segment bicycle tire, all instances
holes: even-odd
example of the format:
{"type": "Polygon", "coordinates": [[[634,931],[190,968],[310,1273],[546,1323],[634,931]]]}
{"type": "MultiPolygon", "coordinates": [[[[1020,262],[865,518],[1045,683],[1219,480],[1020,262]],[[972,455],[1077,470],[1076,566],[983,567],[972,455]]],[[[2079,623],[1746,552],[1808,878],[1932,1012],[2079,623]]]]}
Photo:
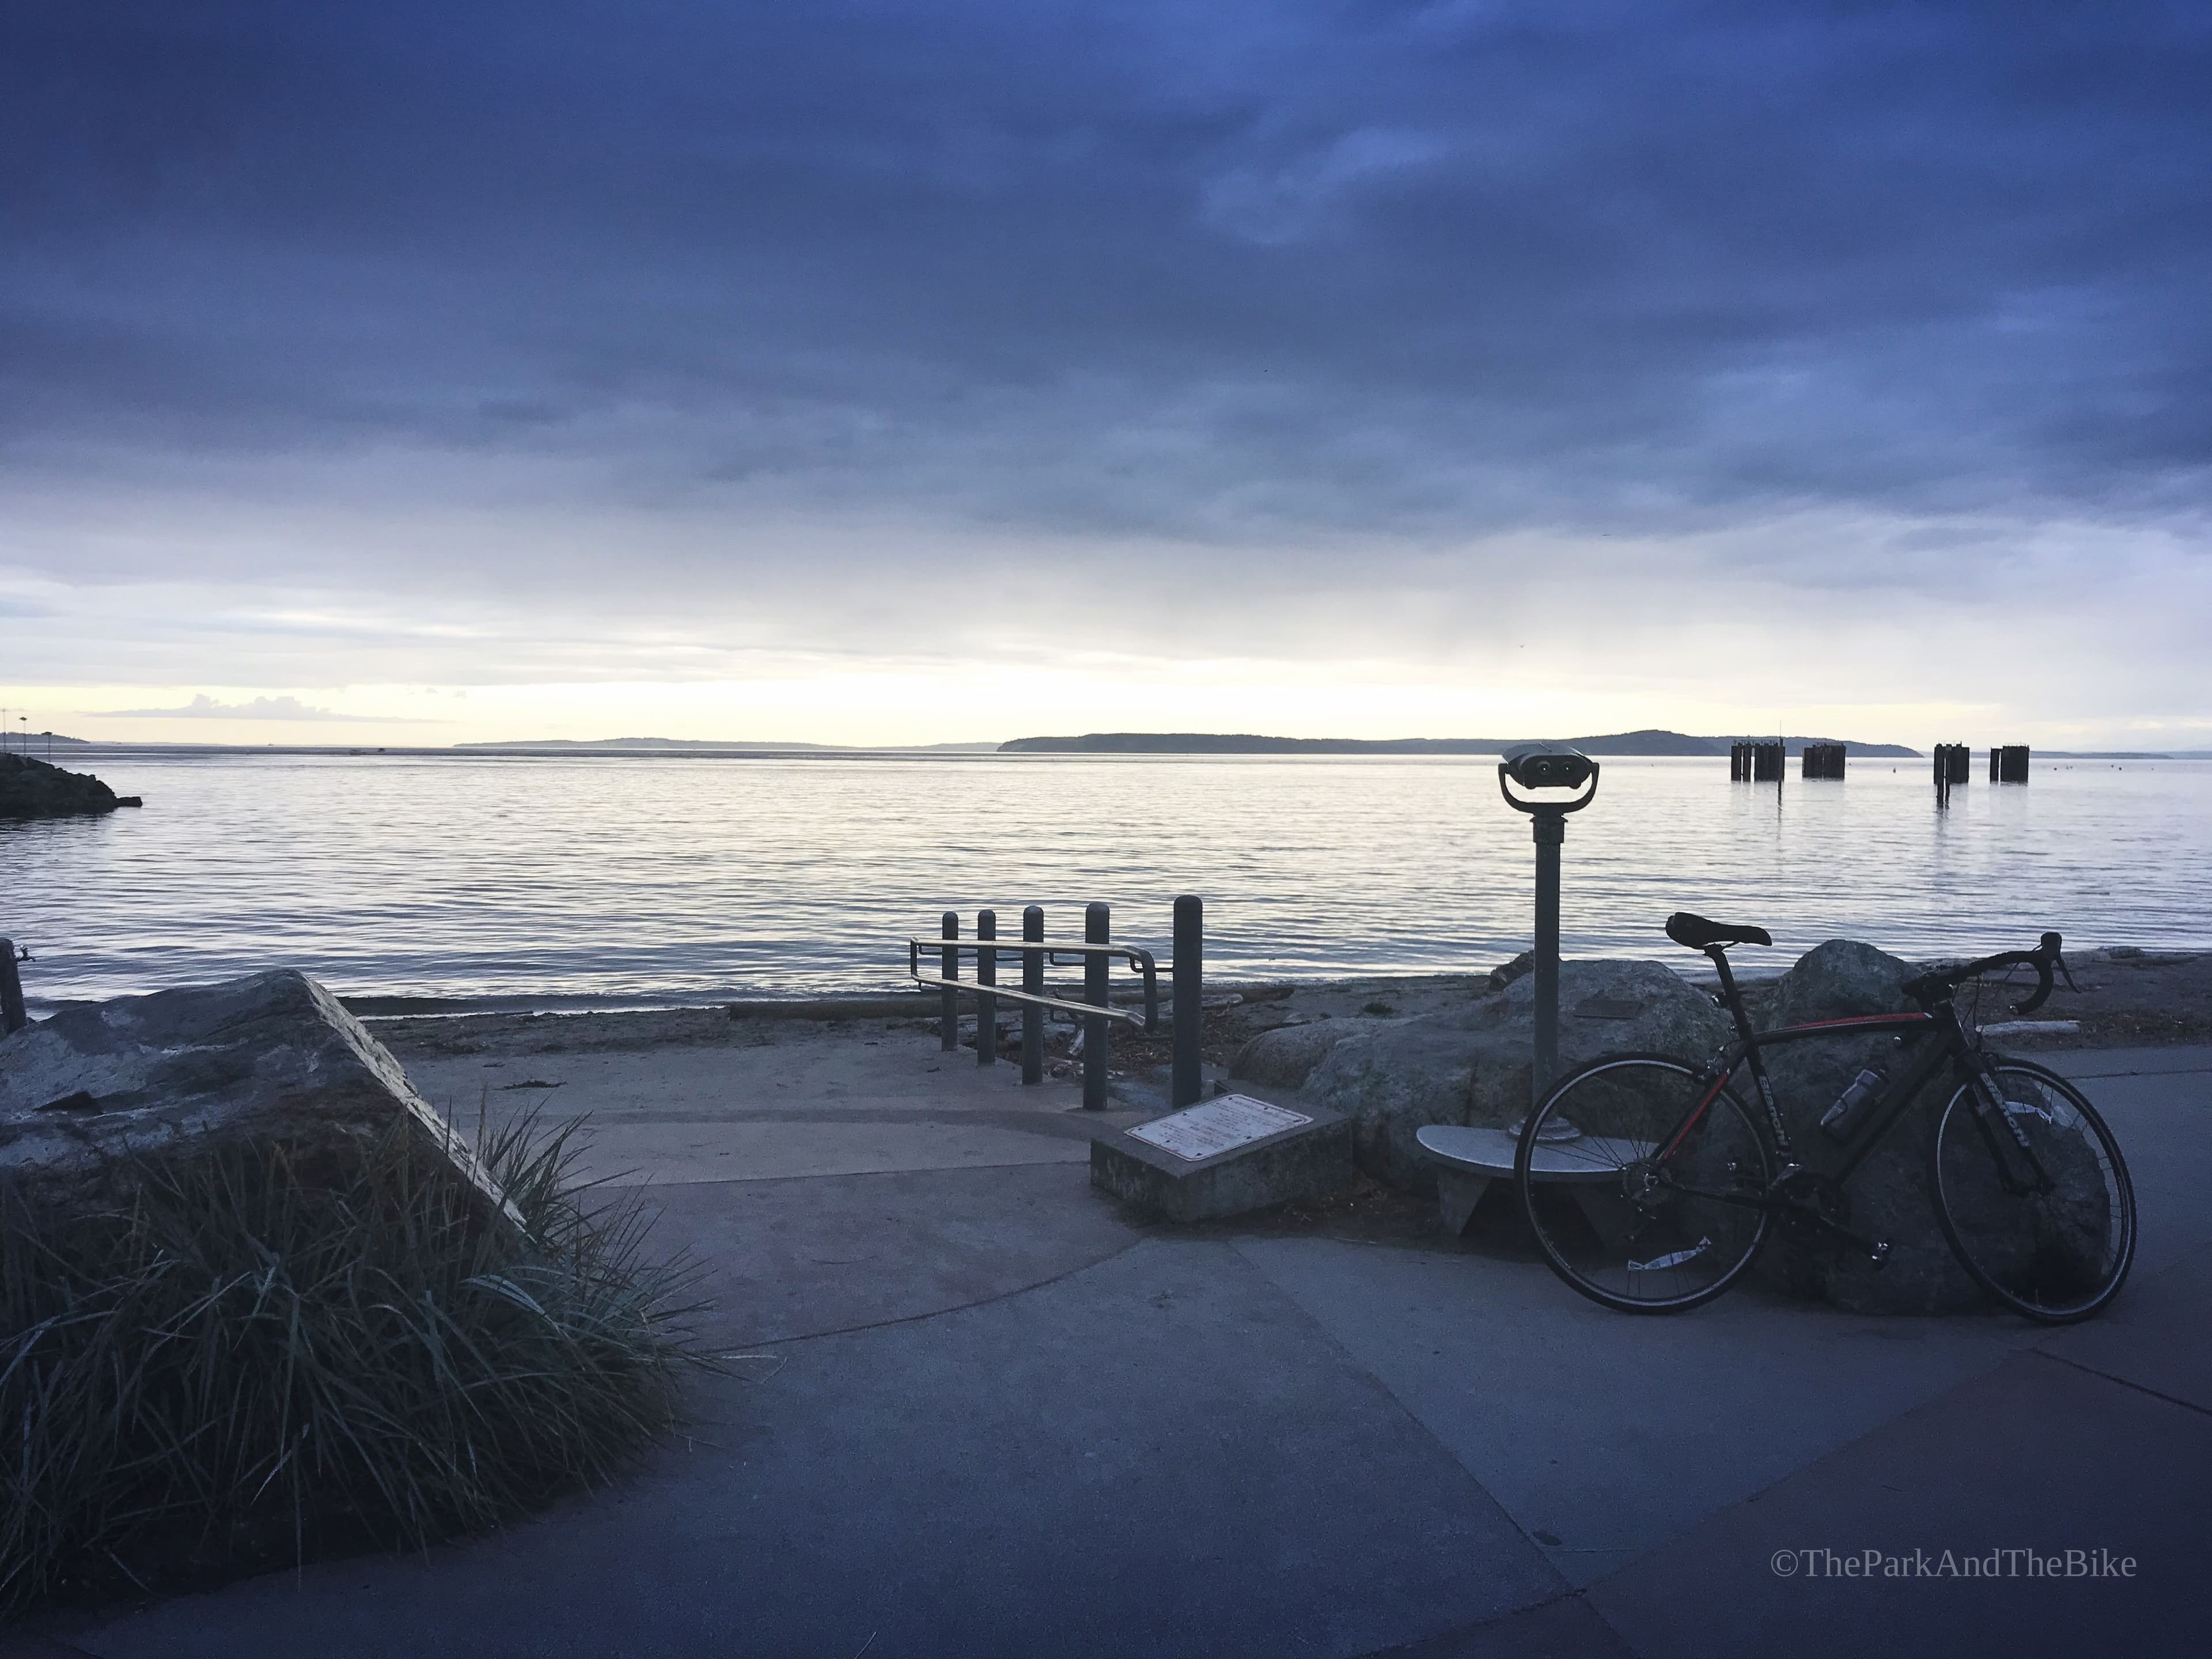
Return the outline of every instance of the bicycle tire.
{"type": "Polygon", "coordinates": [[[1993,1062],[2008,1118],[2026,1136],[2051,1185],[2049,1190],[2008,1191],[2003,1176],[2024,1174],[2027,1166],[2010,1136],[1993,1128],[1971,1082],[1956,1089],[1941,1110],[1931,1142],[1929,1186],[1939,1222],[1961,1267],[1996,1300],[2039,1323],[2065,1324],[2089,1317],[2117,1295],[2131,1267],[2136,1237],[2136,1213],[2130,1176],[2111,1130],[2082,1093],[2060,1074],[2029,1061],[1998,1058],[1993,1062]]]}
{"type": "Polygon", "coordinates": [[[1610,1309],[1637,1313],[1682,1312],[1715,1298],[1734,1284],[1757,1255],[1771,1219],[1764,1201],[1773,1176],[1774,1154],[1765,1129],[1734,1091],[1690,1064],[1662,1054],[1621,1054],[1595,1060],[1560,1081],[1525,1122],[1516,1152],[1515,1182],[1523,1211],[1553,1270],[1576,1291],[1610,1309]],[[1711,1097],[1684,1135],[1683,1126],[1708,1091],[1711,1097]],[[1663,1159],[1648,1155],[1669,1137],[1674,1141],[1663,1159]],[[1553,1139],[1563,1120],[1575,1139],[1553,1139]]]}

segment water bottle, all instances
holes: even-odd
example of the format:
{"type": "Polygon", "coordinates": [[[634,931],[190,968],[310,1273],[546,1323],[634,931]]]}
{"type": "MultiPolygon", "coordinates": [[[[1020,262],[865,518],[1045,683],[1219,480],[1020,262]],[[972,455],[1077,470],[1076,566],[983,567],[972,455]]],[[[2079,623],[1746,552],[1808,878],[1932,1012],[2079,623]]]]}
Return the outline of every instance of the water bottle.
{"type": "Polygon", "coordinates": [[[1867,1105],[1875,1098],[1885,1079],[1881,1073],[1870,1068],[1862,1070],[1820,1121],[1820,1127],[1838,1141],[1848,1139],[1867,1105]]]}

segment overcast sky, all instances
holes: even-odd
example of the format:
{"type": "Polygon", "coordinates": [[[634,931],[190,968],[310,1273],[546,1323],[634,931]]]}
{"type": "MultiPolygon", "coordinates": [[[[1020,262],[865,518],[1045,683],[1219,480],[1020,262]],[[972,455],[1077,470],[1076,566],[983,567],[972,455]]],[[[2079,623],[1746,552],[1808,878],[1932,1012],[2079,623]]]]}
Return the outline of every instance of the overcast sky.
{"type": "Polygon", "coordinates": [[[2185,4],[1153,3],[380,0],[379,4],[0,3],[0,703],[82,735],[361,742],[638,734],[868,742],[1159,727],[1371,736],[1790,728],[1893,741],[2212,746],[2204,633],[2212,615],[2212,9],[2185,4]]]}

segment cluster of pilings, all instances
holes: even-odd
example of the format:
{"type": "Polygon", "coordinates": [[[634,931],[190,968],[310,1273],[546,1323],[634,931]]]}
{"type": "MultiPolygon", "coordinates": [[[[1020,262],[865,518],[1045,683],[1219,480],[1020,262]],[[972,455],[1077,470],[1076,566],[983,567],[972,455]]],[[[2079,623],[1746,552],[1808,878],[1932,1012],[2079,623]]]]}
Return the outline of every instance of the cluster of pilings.
{"type": "MultiPolygon", "coordinates": [[[[1933,777],[1939,801],[1947,800],[1951,788],[1971,781],[1971,750],[1965,744],[1936,744],[1933,755],[1933,777]]],[[[1991,783],[2026,785],[2029,780],[2031,747],[2027,745],[2002,745],[1990,748],[1989,777],[1991,783]]]]}
{"type": "MultiPolygon", "coordinates": [[[[1783,741],[1734,741],[1730,750],[1731,781],[1780,782],[1784,775],[1786,750],[1783,741]]],[[[1939,799],[1947,799],[1951,787],[1971,781],[1971,750],[1965,744],[1937,744],[1932,755],[1933,776],[1939,799]]],[[[1801,775],[1808,780],[1840,780],[1845,776],[1846,746],[1841,744],[1807,744],[1802,749],[1801,775]]],[[[2031,750],[2028,745],[1998,745],[1989,750],[1990,782],[2024,785],[2029,781],[2031,750]]]]}
{"type": "Polygon", "coordinates": [[[1731,745],[1731,780],[1735,781],[1767,782],[1782,781],[1784,767],[1784,746],[1779,740],[1773,742],[1737,742],[1731,745]]]}

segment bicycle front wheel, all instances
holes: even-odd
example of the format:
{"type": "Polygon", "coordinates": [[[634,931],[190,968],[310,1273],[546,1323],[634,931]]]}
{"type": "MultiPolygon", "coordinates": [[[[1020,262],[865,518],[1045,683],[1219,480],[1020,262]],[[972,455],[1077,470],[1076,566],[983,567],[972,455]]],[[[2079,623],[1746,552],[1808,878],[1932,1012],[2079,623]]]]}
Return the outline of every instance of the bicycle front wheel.
{"type": "Polygon", "coordinates": [[[2136,1212],[2130,1177],[2110,1130],[2081,1092],[2057,1073],[2027,1061],[2003,1060],[1993,1067],[1999,1106],[1988,1102],[1973,1081],[1959,1087],[1941,1111],[1933,1143],[1931,1186],[1939,1219],[1960,1264],[1994,1298],[2032,1319],[2058,1324],[2087,1318],[2117,1294],[2131,1265],[2136,1237],[2136,1212]]]}
{"type": "Polygon", "coordinates": [[[1765,1198],[1772,1176],[1769,1146],[1751,1114],[1725,1085],[1676,1060],[1659,1055],[1619,1055],[1594,1061],[1561,1081],[1525,1125],[1516,1153],[1516,1184],[1532,1228],[1554,1272],[1578,1292],[1612,1309],[1638,1312],[1670,1312],[1692,1308],[1721,1294],[1749,1265],[1764,1238],[1770,1218],[1765,1198]]]}

